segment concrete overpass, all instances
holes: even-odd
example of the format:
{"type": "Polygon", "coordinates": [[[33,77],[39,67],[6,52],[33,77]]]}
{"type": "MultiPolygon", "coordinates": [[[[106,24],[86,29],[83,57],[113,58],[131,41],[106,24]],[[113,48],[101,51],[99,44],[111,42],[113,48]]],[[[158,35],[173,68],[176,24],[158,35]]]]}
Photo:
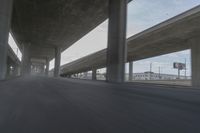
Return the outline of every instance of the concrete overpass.
{"type": "Polygon", "coordinates": [[[69,0],[61,1],[63,0],[55,1],[53,0],[48,2],[44,1],[18,0],[13,2],[13,12],[11,25],[11,29],[12,33],[17,41],[21,50],[24,51],[24,67],[22,71],[25,75],[30,72],[30,58],[39,60],[44,61],[52,59],[56,56],[56,70],[55,76],[58,76],[59,71],[60,57],[60,52],[64,50],[70,46],[107,18],[107,14],[108,0],[90,0],[85,3],[80,0],[69,0]]]}
{"type": "MultiPolygon", "coordinates": [[[[126,30],[127,0],[47,0],[0,0],[0,100],[1,109],[0,112],[0,132],[6,133],[39,133],[72,132],[77,133],[81,132],[88,133],[111,132],[120,133],[124,132],[129,133],[135,132],[140,133],[147,132],[160,133],[179,132],[183,133],[194,132],[200,132],[199,121],[200,123],[200,106],[199,89],[166,86],[164,87],[149,85],[123,83],[124,79],[124,69],[126,61],[126,30]],[[60,58],[61,52],[83,36],[104,20],[107,18],[109,17],[108,43],[107,62],[107,82],[87,81],[59,78],[60,58]],[[8,39],[9,31],[11,31],[21,50],[23,55],[22,60],[22,77],[11,80],[5,80],[8,54],[8,39]],[[49,59],[55,58],[55,65],[54,78],[42,76],[29,76],[32,67],[40,63],[45,63],[48,69],[49,59]]],[[[199,56],[200,46],[195,38],[192,45],[192,53],[195,87],[199,88],[198,84],[200,73],[200,58],[199,56]]],[[[198,11],[195,16],[198,23],[191,21],[193,17],[188,16],[191,26],[199,25],[198,11]]],[[[188,31],[183,31],[179,30],[183,36],[177,36],[185,38],[185,34],[192,34],[194,30],[188,31]]],[[[197,28],[196,35],[199,33],[199,28],[197,28]]],[[[148,33],[144,39],[152,34],[148,33]]],[[[161,38],[151,38],[156,40],[161,38]]],[[[179,28],[185,28],[180,26],[179,28]]]]}
{"type": "MultiPolygon", "coordinates": [[[[1,35],[1,50],[2,56],[1,62],[5,62],[0,66],[0,71],[1,79],[4,79],[5,75],[6,66],[5,65],[6,49],[8,34],[9,29],[12,33],[23,54],[22,61],[22,75],[29,75],[31,71],[31,59],[35,59],[47,62],[46,63],[46,66],[48,66],[49,60],[55,58],[55,68],[54,75],[55,77],[59,76],[60,69],[60,56],[61,52],[67,48],[101,23],[109,16],[110,20],[110,44],[114,44],[115,40],[114,38],[118,37],[124,44],[125,42],[124,38],[126,31],[126,23],[127,1],[121,0],[114,2],[111,0],[87,0],[87,3],[80,0],[66,0],[64,1],[60,0],[56,1],[52,0],[47,2],[45,1],[17,0],[1,0],[1,8],[0,12],[2,21],[0,26],[2,27],[1,35]],[[112,36],[111,32],[115,32],[115,36],[112,36]],[[124,35],[120,36],[122,32],[124,35]]],[[[124,67],[116,68],[117,69],[122,69],[122,72],[124,67]]],[[[124,66],[122,62],[120,66],[124,66]]],[[[123,81],[119,77],[118,80],[123,81]]],[[[119,59],[115,60],[118,62],[119,59]]],[[[111,71],[114,69],[110,69],[111,71]]]]}
{"type": "MultiPolygon", "coordinates": [[[[152,57],[170,53],[187,49],[191,49],[195,47],[192,51],[193,55],[195,53],[196,47],[200,41],[200,6],[196,7],[183,13],[168,20],[153,27],[131,37],[127,39],[127,45],[128,49],[127,62],[130,62],[139,60],[152,57]]],[[[106,67],[106,57],[107,49],[102,50],[97,52],[67,64],[61,66],[61,75],[64,76],[70,75],[83,72],[93,70],[94,74],[97,69],[106,67]]],[[[192,56],[193,60],[193,74],[193,84],[197,84],[199,80],[194,78],[199,75],[197,71],[197,64],[195,64],[199,62],[194,59],[197,57],[192,56]]]]}

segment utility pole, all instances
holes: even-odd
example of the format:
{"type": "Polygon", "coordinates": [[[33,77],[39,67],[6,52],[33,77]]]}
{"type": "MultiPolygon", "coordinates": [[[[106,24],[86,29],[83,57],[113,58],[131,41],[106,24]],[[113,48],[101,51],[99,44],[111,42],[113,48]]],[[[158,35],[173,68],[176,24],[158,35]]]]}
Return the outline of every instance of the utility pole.
{"type": "Polygon", "coordinates": [[[159,65],[159,79],[161,79],[160,75],[161,73],[161,67],[159,65]]]}
{"type": "Polygon", "coordinates": [[[150,62],[150,78],[149,78],[151,81],[151,78],[152,74],[151,76],[152,70],[152,62],[150,62]]]}
{"type": "Polygon", "coordinates": [[[178,79],[180,79],[180,68],[178,68],[178,79]]]}
{"type": "Polygon", "coordinates": [[[185,79],[187,79],[187,64],[186,66],[187,62],[186,57],[185,59],[185,79]]]}

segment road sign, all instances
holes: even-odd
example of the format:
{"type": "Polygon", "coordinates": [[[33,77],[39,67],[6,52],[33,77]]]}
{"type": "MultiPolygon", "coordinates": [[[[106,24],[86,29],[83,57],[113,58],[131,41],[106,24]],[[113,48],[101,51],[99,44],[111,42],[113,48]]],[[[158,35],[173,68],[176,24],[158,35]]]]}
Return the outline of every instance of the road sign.
{"type": "Polygon", "coordinates": [[[174,68],[177,69],[182,70],[186,69],[186,64],[182,63],[175,62],[173,65],[174,68]]]}

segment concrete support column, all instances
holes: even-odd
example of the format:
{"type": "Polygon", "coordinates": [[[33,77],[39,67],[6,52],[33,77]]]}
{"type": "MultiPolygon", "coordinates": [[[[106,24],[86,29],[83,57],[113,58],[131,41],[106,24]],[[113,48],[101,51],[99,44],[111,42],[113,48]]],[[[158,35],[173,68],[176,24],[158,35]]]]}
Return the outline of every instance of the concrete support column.
{"type": "Polygon", "coordinates": [[[88,72],[84,72],[84,78],[87,78],[88,76],[88,72]]]}
{"type": "Polygon", "coordinates": [[[55,60],[54,73],[54,77],[59,77],[60,71],[60,67],[61,53],[61,48],[57,47],[55,49],[55,60]]]}
{"type": "Polygon", "coordinates": [[[20,69],[18,65],[16,64],[15,63],[13,70],[14,68],[13,73],[14,76],[19,76],[20,73],[19,72],[20,70],[18,69],[20,69]]]}
{"type": "Polygon", "coordinates": [[[46,59],[46,64],[45,75],[48,76],[49,74],[49,59],[46,59]]]}
{"type": "Polygon", "coordinates": [[[7,53],[8,45],[8,41],[10,26],[11,17],[12,9],[12,0],[0,0],[0,80],[2,80],[6,78],[7,66],[7,53]]]}
{"type": "Polygon", "coordinates": [[[200,44],[197,42],[196,42],[192,44],[191,50],[192,66],[192,86],[196,88],[200,89],[200,44]]]}
{"type": "Polygon", "coordinates": [[[129,62],[129,81],[132,81],[133,79],[133,62],[129,62]]]}
{"type": "Polygon", "coordinates": [[[124,82],[125,78],[125,66],[127,54],[126,45],[126,33],[127,5],[127,0],[109,0],[109,20],[108,35],[108,39],[107,58],[107,81],[110,82],[124,82]]]}
{"type": "Polygon", "coordinates": [[[92,69],[92,80],[96,80],[97,79],[96,74],[97,69],[96,71],[96,69],[92,69]]]}
{"type": "Polygon", "coordinates": [[[22,69],[21,73],[22,71],[22,76],[26,76],[30,75],[31,71],[31,67],[30,52],[30,44],[24,44],[23,47],[22,64],[22,69]]]}
{"type": "Polygon", "coordinates": [[[7,64],[6,73],[6,77],[9,78],[11,77],[11,68],[10,70],[11,64],[7,64]]]}
{"type": "Polygon", "coordinates": [[[42,75],[45,75],[46,70],[45,69],[45,64],[43,64],[42,63],[41,68],[42,75]]]}

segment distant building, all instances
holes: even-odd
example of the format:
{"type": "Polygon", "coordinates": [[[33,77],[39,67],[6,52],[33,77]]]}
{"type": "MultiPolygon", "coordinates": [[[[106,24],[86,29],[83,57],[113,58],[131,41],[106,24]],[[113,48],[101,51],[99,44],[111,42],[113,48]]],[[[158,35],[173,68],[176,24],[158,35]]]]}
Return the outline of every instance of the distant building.
{"type": "MultiPolygon", "coordinates": [[[[178,79],[178,75],[166,74],[162,74],[151,72],[146,72],[142,73],[134,73],[133,76],[133,80],[173,80],[178,79]]],[[[186,76],[188,77],[182,76],[180,76],[180,79],[190,79],[190,77],[186,76]]]]}
{"type": "MultiPolygon", "coordinates": [[[[73,75],[70,77],[74,78],[85,79],[92,79],[92,73],[90,72],[85,72],[77,75],[73,75]]],[[[105,77],[106,74],[103,74],[97,73],[96,78],[97,76],[97,80],[105,80],[106,78],[105,79],[106,75],[105,77]]]]}
{"type": "MultiPolygon", "coordinates": [[[[133,73],[133,80],[174,80],[178,79],[178,75],[168,74],[162,74],[151,72],[147,71],[149,72],[139,73],[133,73]]],[[[85,73],[76,74],[71,76],[71,78],[87,79],[92,79],[92,73],[90,72],[83,72],[85,73]]],[[[97,80],[106,80],[106,73],[97,73],[97,80]]],[[[180,78],[181,79],[191,79],[191,77],[189,76],[186,77],[181,75],[180,78]]],[[[129,74],[127,73],[124,75],[126,76],[126,80],[130,79],[128,78],[129,74]]]]}

